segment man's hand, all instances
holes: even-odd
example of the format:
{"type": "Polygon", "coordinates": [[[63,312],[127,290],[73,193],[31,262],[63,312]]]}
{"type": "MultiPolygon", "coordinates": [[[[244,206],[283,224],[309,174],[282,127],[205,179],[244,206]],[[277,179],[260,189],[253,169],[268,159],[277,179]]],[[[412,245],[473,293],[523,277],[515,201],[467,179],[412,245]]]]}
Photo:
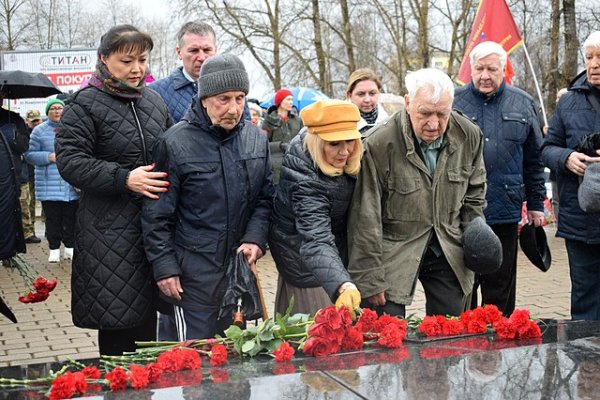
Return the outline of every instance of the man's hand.
{"type": "Polygon", "coordinates": [[[386,293],[382,292],[381,293],[368,297],[367,300],[374,306],[382,306],[386,304],[385,294],[386,293]]]}
{"type": "Polygon", "coordinates": [[[545,220],[545,216],[544,212],[538,211],[527,211],[527,217],[528,223],[529,225],[533,224],[536,227],[543,226],[543,224],[545,220]]]}
{"type": "Polygon", "coordinates": [[[579,176],[583,176],[589,163],[600,162],[600,157],[591,157],[583,153],[576,152],[572,152],[569,156],[567,160],[565,165],[567,169],[579,176]]]}
{"type": "Polygon", "coordinates": [[[162,293],[167,296],[173,298],[177,300],[181,300],[181,293],[183,293],[183,290],[180,284],[179,276],[175,276],[163,279],[157,281],[157,284],[162,293]]]}
{"type": "Polygon", "coordinates": [[[242,252],[246,258],[252,272],[256,275],[256,261],[263,256],[263,252],[258,245],[251,243],[243,243],[237,248],[237,253],[242,252]]]}

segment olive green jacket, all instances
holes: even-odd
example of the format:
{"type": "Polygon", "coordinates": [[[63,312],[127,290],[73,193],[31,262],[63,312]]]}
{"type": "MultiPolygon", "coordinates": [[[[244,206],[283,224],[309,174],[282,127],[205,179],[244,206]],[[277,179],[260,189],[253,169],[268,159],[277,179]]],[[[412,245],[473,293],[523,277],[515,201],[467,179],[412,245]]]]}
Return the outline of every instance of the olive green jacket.
{"type": "Polygon", "coordinates": [[[414,135],[407,112],[403,108],[384,123],[371,130],[364,143],[365,151],[352,202],[348,225],[350,258],[349,271],[363,298],[384,292],[386,299],[401,304],[410,304],[413,297],[419,268],[433,228],[436,234],[443,252],[456,275],[466,296],[472,291],[474,274],[465,267],[462,246],[462,233],[467,223],[477,216],[482,216],[485,203],[486,176],[482,153],[483,147],[483,135],[477,126],[457,112],[452,112],[439,154],[434,176],[430,175],[429,170],[415,148],[414,135]]]}

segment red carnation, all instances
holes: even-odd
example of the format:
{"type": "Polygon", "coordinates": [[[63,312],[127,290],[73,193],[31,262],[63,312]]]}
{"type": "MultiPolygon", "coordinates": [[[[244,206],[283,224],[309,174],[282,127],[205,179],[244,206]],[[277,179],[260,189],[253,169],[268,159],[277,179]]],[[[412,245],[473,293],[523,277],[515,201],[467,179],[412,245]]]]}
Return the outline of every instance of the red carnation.
{"type": "Polygon", "coordinates": [[[227,371],[227,370],[222,369],[218,368],[212,368],[208,371],[211,376],[213,382],[218,383],[223,382],[227,382],[229,379],[229,375],[227,371]]]}
{"type": "Polygon", "coordinates": [[[446,336],[458,335],[462,333],[464,329],[463,323],[458,319],[454,318],[450,318],[452,319],[447,319],[442,326],[442,334],[446,336]]]}
{"type": "Polygon", "coordinates": [[[82,394],[86,393],[87,388],[87,384],[86,377],[83,373],[83,372],[79,371],[74,373],[73,374],[75,389],[77,392],[82,394]]]}
{"type": "Polygon", "coordinates": [[[497,336],[502,339],[508,339],[510,340],[515,339],[516,331],[513,326],[510,322],[508,318],[503,317],[491,325],[495,331],[497,336]]]}
{"type": "Polygon", "coordinates": [[[116,367],[111,371],[105,374],[105,377],[109,382],[111,390],[116,391],[125,390],[127,387],[127,372],[120,367],[116,367]]]}
{"type": "Polygon", "coordinates": [[[210,364],[213,366],[219,366],[224,364],[227,362],[227,358],[228,354],[227,349],[224,345],[220,344],[218,344],[213,347],[212,348],[210,352],[210,364]]]}
{"type": "Polygon", "coordinates": [[[406,330],[407,326],[406,321],[401,319],[397,317],[385,314],[380,317],[374,323],[374,328],[375,332],[382,332],[385,327],[391,324],[397,326],[398,328],[406,330]]]}
{"type": "Polygon", "coordinates": [[[275,361],[280,362],[286,362],[291,360],[292,359],[295,352],[294,348],[287,342],[285,341],[283,342],[282,342],[278,349],[277,349],[273,351],[273,355],[275,356],[275,361]]]}
{"type": "Polygon", "coordinates": [[[339,348],[337,343],[321,337],[310,337],[304,344],[304,353],[313,356],[318,357],[323,356],[337,352],[339,348]]]}
{"type": "Polygon", "coordinates": [[[493,324],[495,322],[499,320],[503,317],[501,312],[496,305],[485,305],[483,309],[486,317],[486,321],[489,323],[493,324]]]}
{"type": "Polygon", "coordinates": [[[515,309],[512,313],[509,319],[514,328],[518,331],[522,328],[527,328],[530,318],[529,311],[525,310],[515,309]]]}
{"type": "Polygon", "coordinates": [[[468,310],[460,314],[459,318],[465,327],[468,326],[468,325],[471,320],[473,316],[473,314],[472,310],[468,310]]]}
{"type": "Polygon", "coordinates": [[[418,331],[423,333],[428,337],[440,336],[442,331],[441,327],[438,322],[437,318],[434,316],[425,316],[422,322],[418,326],[418,331]]]}
{"type": "Polygon", "coordinates": [[[51,400],[66,399],[71,398],[76,392],[75,380],[73,375],[70,371],[65,373],[53,379],[49,397],[51,400]]]}
{"type": "Polygon", "coordinates": [[[342,319],[336,307],[332,305],[324,308],[317,312],[315,316],[315,322],[317,323],[326,324],[330,326],[334,330],[342,327],[342,319]]]}
{"type": "Polygon", "coordinates": [[[485,319],[484,319],[475,318],[471,319],[466,327],[467,332],[471,334],[481,333],[485,333],[487,330],[488,325],[485,319]]]}
{"type": "Polygon", "coordinates": [[[377,313],[369,308],[363,308],[360,316],[358,320],[357,326],[360,326],[360,332],[368,332],[373,330],[374,324],[378,319],[377,313]]]}
{"type": "Polygon", "coordinates": [[[39,277],[32,283],[32,285],[36,291],[45,290],[49,292],[53,291],[55,288],[57,284],[57,280],[49,281],[43,278],[39,277]]]}
{"type": "Polygon", "coordinates": [[[273,372],[275,375],[290,374],[295,373],[296,369],[294,365],[290,362],[279,362],[275,364],[275,366],[273,372]]]}
{"type": "Polygon", "coordinates": [[[351,327],[347,329],[341,345],[342,351],[348,351],[359,350],[363,348],[364,344],[364,339],[362,333],[356,328],[351,327]]]}
{"type": "Polygon", "coordinates": [[[145,367],[148,372],[149,376],[149,382],[153,383],[157,381],[159,381],[158,380],[162,374],[163,370],[160,364],[156,363],[150,363],[145,366],[145,367]]]}
{"type": "Polygon", "coordinates": [[[95,366],[90,366],[83,368],[82,371],[81,371],[87,379],[100,379],[101,375],[101,373],[97,367],[95,366]]]}
{"type": "Polygon", "coordinates": [[[404,336],[401,330],[397,326],[393,325],[389,325],[384,328],[378,341],[380,345],[391,348],[396,348],[401,346],[404,336]]]}
{"type": "Polygon", "coordinates": [[[521,339],[541,338],[541,330],[540,328],[536,322],[529,320],[527,326],[519,330],[519,334],[521,339]]]}
{"type": "Polygon", "coordinates": [[[143,367],[138,365],[132,364],[130,367],[129,377],[130,379],[132,388],[137,389],[141,389],[147,387],[149,383],[149,371],[143,367]]]}
{"type": "Polygon", "coordinates": [[[179,365],[179,370],[192,370],[197,369],[201,367],[201,358],[199,354],[196,350],[192,349],[184,349],[182,348],[177,351],[179,359],[180,364],[179,365]]]}

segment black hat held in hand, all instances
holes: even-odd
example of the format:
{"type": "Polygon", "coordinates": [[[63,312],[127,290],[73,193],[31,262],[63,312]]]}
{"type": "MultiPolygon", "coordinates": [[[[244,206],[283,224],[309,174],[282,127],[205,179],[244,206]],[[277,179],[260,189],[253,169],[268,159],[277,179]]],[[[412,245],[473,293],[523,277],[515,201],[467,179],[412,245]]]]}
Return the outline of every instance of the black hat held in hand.
{"type": "Polygon", "coordinates": [[[486,274],[494,272],[501,266],[503,257],[502,252],[502,245],[499,239],[490,227],[486,223],[482,217],[475,217],[469,224],[463,233],[463,246],[465,266],[475,272],[482,274],[486,274]]]}
{"type": "Polygon", "coordinates": [[[531,263],[535,265],[539,269],[544,272],[548,271],[551,265],[551,255],[545,232],[543,227],[536,227],[532,225],[524,225],[521,230],[519,238],[519,242],[521,249],[531,263]]]}

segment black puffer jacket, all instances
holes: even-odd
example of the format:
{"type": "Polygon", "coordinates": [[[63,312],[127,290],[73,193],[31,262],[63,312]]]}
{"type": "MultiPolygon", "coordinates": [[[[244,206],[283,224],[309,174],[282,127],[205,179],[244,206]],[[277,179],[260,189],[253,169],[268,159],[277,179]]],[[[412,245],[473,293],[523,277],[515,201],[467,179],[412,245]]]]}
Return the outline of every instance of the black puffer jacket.
{"type": "Polygon", "coordinates": [[[19,199],[19,185],[16,174],[14,162],[8,141],[4,135],[0,132],[0,189],[0,221],[2,221],[0,231],[0,261],[12,257],[18,252],[25,254],[26,250],[21,219],[21,211],[19,199]]]}
{"type": "Polygon", "coordinates": [[[205,111],[195,100],[185,117],[157,141],[154,151],[157,170],[168,172],[170,185],[168,191],[157,201],[145,200],[142,220],[146,252],[151,263],[156,280],[179,275],[183,290],[181,302],[162,295],[164,300],[189,310],[214,311],[219,307],[224,293],[225,273],[228,260],[234,250],[242,243],[253,243],[265,250],[272,205],[273,191],[267,138],[259,129],[247,121],[242,121],[230,132],[212,124],[205,111]]]}
{"type": "Polygon", "coordinates": [[[330,177],[320,172],[309,155],[303,148],[304,137],[308,133],[304,130],[293,139],[283,160],[280,183],[277,189],[273,210],[273,215],[269,238],[269,245],[278,270],[286,282],[294,286],[306,288],[322,286],[333,300],[337,297],[337,290],[342,283],[352,281],[346,269],[348,260],[347,253],[347,215],[356,179],[345,174],[340,176],[330,177]]]}
{"type": "Polygon", "coordinates": [[[64,179],[82,191],[77,215],[72,280],[72,317],[76,326],[95,329],[118,329],[134,327],[141,323],[146,315],[154,311],[153,300],[156,288],[143,247],[140,220],[142,200],[140,195],[133,194],[126,189],[126,180],[129,172],[137,167],[152,164],[151,150],[156,138],[172,124],[166,106],[158,94],[149,88],[144,89],[142,98],[131,101],[116,97],[90,86],[75,93],[67,102],[56,137],[57,166],[64,179]]]}

